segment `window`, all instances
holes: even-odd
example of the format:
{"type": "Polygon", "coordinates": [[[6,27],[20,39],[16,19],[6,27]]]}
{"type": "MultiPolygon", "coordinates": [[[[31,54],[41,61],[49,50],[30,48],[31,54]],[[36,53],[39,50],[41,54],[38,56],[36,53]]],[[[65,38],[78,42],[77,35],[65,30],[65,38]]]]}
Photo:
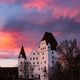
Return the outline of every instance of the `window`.
{"type": "Polygon", "coordinates": [[[46,49],[46,47],[43,48],[46,49]]]}
{"type": "Polygon", "coordinates": [[[44,57],[41,58],[44,59],[44,57]]]}
{"type": "Polygon", "coordinates": [[[36,63],[39,64],[39,62],[36,63]]]}
{"type": "Polygon", "coordinates": [[[19,63],[22,65],[22,62],[19,63]]]}
{"type": "Polygon", "coordinates": [[[32,60],[32,58],[29,59],[32,60]]]}
{"type": "Polygon", "coordinates": [[[35,55],[35,53],[32,54],[35,55]]]}
{"type": "Polygon", "coordinates": [[[46,73],[45,75],[44,73],[44,77],[47,77],[46,73]]]}
{"type": "Polygon", "coordinates": [[[46,63],[46,61],[43,62],[46,63]]]}
{"type": "Polygon", "coordinates": [[[36,57],[36,60],[38,60],[38,57],[36,57]]]}
{"type": "Polygon", "coordinates": [[[35,64],[35,62],[32,63],[35,64]]]}
{"type": "Polygon", "coordinates": [[[54,54],[54,52],[51,53],[54,54]]]}
{"type": "Polygon", "coordinates": [[[40,79],[40,75],[38,75],[39,80],[40,79]]]}
{"type": "Polygon", "coordinates": [[[33,59],[34,60],[35,60],[34,56],[33,59]]]}
{"type": "Polygon", "coordinates": [[[47,72],[46,67],[44,67],[43,70],[43,72],[47,72]]]}
{"type": "Polygon", "coordinates": [[[34,77],[34,75],[31,76],[34,77]]]}
{"type": "Polygon", "coordinates": [[[54,67],[51,68],[54,69],[54,67]]]}
{"type": "Polygon", "coordinates": [[[41,54],[44,55],[44,53],[41,54]]]}
{"type": "Polygon", "coordinates": [[[34,70],[32,67],[32,72],[34,70]]]}
{"type": "Polygon", "coordinates": [[[54,61],[51,62],[54,63],[54,61]]]}
{"type": "Polygon", "coordinates": [[[37,69],[40,70],[40,68],[37,69]]]}

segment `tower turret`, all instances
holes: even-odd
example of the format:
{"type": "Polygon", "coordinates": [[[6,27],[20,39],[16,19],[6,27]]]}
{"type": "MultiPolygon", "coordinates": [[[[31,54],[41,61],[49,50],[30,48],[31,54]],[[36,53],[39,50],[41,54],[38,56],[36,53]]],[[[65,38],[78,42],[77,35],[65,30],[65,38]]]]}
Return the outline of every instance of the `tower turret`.
{"type": "Polygon", "coordinates": [[[40,63],[41,73],[41,80],[50,80],[48,78],[49,74],[45,74],[48,73],[50,67],[52,67],[55,61],[55,57],[56,53],[57,42],[53,35],[51,34],[53,33],[47,32],[46,31],[42,39],[41,40],[39,49],[40,57],[39,55],[40,59],[40,61],[41,65],[40,63]],[[47,72],[44,72],[45,71],[47,72]]]}
{"type": "Polygon", "coordinates": [[[25,66],[26,56],[23,45],[22,47],[18,58],[18,75],[20,79],[25,79],[25,66]]]}

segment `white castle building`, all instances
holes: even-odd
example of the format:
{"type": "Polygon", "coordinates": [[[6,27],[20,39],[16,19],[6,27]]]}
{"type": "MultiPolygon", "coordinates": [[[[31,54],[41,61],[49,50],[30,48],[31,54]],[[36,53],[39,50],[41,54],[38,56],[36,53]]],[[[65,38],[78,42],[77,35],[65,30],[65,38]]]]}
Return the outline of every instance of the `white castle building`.
{"type": "Polygon", "coordinates": [[[53,36],[52,33],[46,32],[45,33],[43,37],[40,42],[39,49],[38,50],[34,50],[29,54],[31,55],[26,56],[23,46],[22,46],[18,59],[18,72],[19,78],[26,79],[28,77],[38,76],[37,77],[38,79],[43,80],[50,80],[48,78],[49,74],[48,76],[49,68],[53,68],[53,64],[55,63],[58,58],[57,59],[58,56],[56,51],[57,43],[57,42],[53,36]],[[27,65],[29,64],[26,62],[30,62],[28,63],[31,64],[34,70],[33,69],[33,73],[31,73],[27,71],[29,70],[25,68],[25,64],[27,63],[27,65]],[[28,72],[29,74],[26,73],[28,72]]]}

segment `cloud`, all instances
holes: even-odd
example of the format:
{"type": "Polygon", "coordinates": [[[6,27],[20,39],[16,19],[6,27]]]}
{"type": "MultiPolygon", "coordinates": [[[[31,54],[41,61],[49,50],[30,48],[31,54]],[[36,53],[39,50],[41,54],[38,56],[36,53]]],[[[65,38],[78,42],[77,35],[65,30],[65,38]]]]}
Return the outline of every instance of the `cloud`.
{"type": "Polygon", "coordinates": [[[79,6],[80,1],[78,0],[59,0],[15,0],[2,0],[4,1],[0,1],[0,23],[0,52],[4,54],[0,54],[2,57],[3,58],[9,58],[13,56],[17,56],[19,52],[22,45],[24,45],[26,52],[30,52],[33,48],[37,46],[38,47],[40,41],[44,33],[44,32],[49,31],[47,32],[52,32],[56,39],[59,41],[63,39],[70,38],[77,38],[79,41],[80,37],[79,35],[80,31],[80,4],[79,6]]]}

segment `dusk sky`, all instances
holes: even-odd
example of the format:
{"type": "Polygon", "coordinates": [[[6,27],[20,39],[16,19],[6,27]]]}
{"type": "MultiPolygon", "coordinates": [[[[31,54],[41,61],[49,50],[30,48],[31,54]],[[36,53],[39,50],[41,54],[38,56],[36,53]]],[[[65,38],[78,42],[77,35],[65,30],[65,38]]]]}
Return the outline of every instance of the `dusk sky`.
{"type": "Polygon", "coordinates": [[[58,42],[65,39],[69,39],[78,38],[76,39],[80,40],[80,0],[0,0],[0,58],[4,59],[6,58],[10,59],[15,58],[17,58],[19,54],[21,46],[23,45],[25,49],[26,53],[26,54],[30,52],[33,49],[38,47],[39,45],[39,43],[43,35],[46,31],[51,32],[52,32],[54,36],[58,42]]]}

